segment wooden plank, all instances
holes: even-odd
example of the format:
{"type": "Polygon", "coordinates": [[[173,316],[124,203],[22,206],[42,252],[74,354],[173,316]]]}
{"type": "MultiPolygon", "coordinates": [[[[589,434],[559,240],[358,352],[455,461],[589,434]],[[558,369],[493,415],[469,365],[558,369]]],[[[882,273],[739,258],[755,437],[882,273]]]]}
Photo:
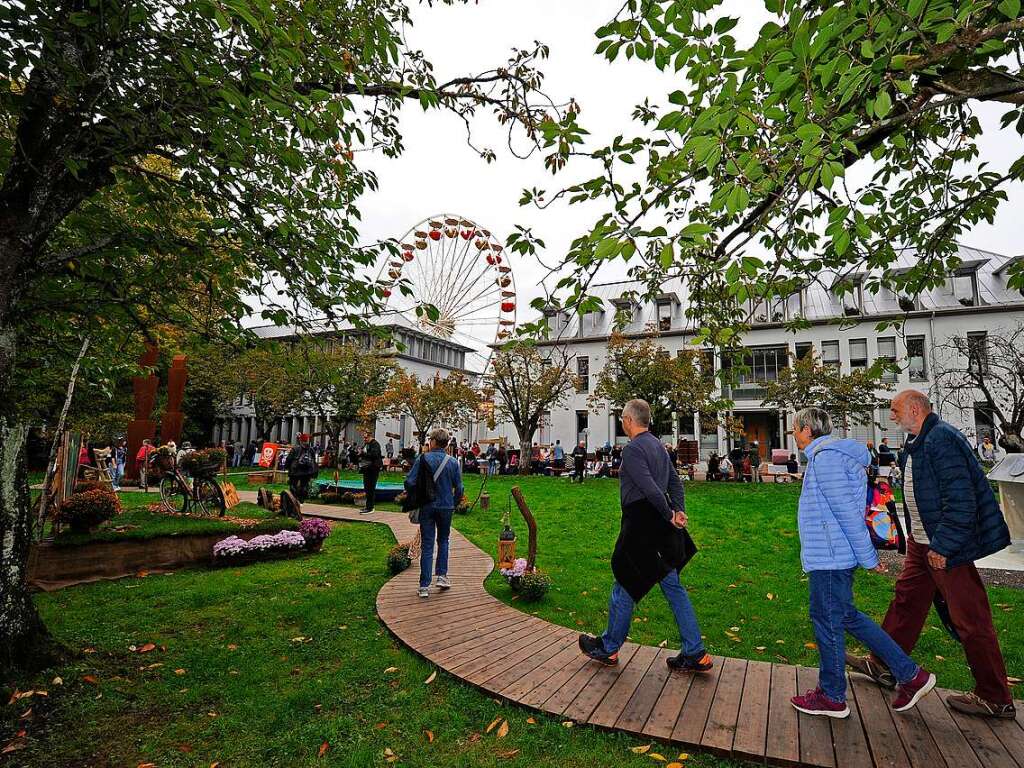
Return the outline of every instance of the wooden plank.
{"type": "MultiPolygon", "coordinates": [[[[543,709],[550,712],[561,715],[575,700],[579,694],[593,683],[601,688],[602,695],[613,682],[618,672],[618,667],[608,667],[587,658],[587,663],[544,702],[543,709]]],[[[635,652],[637,646],[633,644],[625,644],[619,651],[620,664],[626,662],[635,652]]],[[[595,707],[598,702],[594,701],[587,714],[595,707]]],[[[592,689],[595,693],[598,688],[592,689]]]]}
{"type": "Polygon", "coordinates": [[[1024,727],[1017,721],[1023,716],[1018,708],[1017,720],[1000,719],[996,718],[988,720],[990,728],[1005,748],[1014,758],[1020,767],[1024,768],[1024,727]]]}
{"type": "Polygon", "coordinates": [[[866,725],[865,731],[869,745],[876,764],[900,768],[909,768],[910,761],[896,728],[890,704],[883,692],[877,684],[859,675],[852,675],[849,680],[850,689],[855,697],[861,719],[866,725]]]}
{"type": "MultiPolygon", "coordinates": [[[[905,712],[893,714],[896,727],[913,768],[935,768],[944,764],[945,758],[930,733],[919,706],[920,702],[917,707],[905,712]]],[[[925,698],[936,696],[934,691],[925,698]]]]}
{"type": "Polygon", "coordinates": [[[656,655],[643,679],[621,713],[614,725],[616,729],[638,734],[642,733],[644,725],[659,698],[671,671],[666,663],[666,659],[674,655],[673,651],[662,649],[656,655]]]}
{"type": "MultiPolygon", "coordinates": [[[[850,716],[843,720],[836,719],[831,721],[837,768],[873,768],[874,764],[865,731],[865,724],[848,676],[847,703],[851,711],[850,716]]],[[[934,764],[929,768],[944,768],[941,760],[938,764],[934,764]]]]}
{"type": "MultiPolygon", "coordinates": [[[[528,663],[528,659],[538,655],[543,655],[550,647],[559,645],[570,630],[561,630],[550,626],[541,634],[537,636],[529,643],[524,645],[498,662],[491,663],[479,671],[467,672],[464,678],[475,685],[486,685],[488,680],[508,673],[512,673],[506,679],[516,676],[523,665],[528,663]]],[[[504,688],[506,683],[501,683],[504,688]]]]}
{"type": "Polygon", "coordinates": [[[613,667],[598,665],[600,668],[587,684],[565,708],[562,714],[567,718],[579,722],[586,722],[618,679],[635,655],[640,646],[630,643],[626,643],[619,649],[619,664],[613,667]]]}
{"type": "Polygon", "coordinates": [[[1017,764],[993,732],[984,718],[973,717],[956,711],[949,707],[947,700],[950,695],[955,695],[952,691],[942,690],[939,695],[949,711],[951,716],[976,754],[980,762],[988,768],[1018,768],[1017,764]]]}
{"type": "Polygon", "coordinates": [[[743,659],[725,657],[719,681],[700,742],[703,747],[718,754],[731,754],[734,739],[745,680],[748,662],[743,659]]]}
{"type": "Polygon", "coordinates": [[[589,723],[604,727],[613,726],[645,676],[658,653],[658,649],[650,646],[641,646],[621,672],[618,678],[588,719],[589,723]]]}
{"type": "Polygon", "coordinates": [[[456,645],[467,645],[500,632],[510,632],[511,628],[524,624],[521,620],[511,618],[493,621],[485,617],[477,617],[470,622],[444,631],[431,632],[422,636],[416,633],[415,627],[403,632],[408,635],[407,644],[421,654],[437,659],[456,645]]]}
{"type": "Polygon", "coordinates": [[[771,686],[771,664],[766,662],[749,661],[747,667],[737,719],[736,730],[732,748],[734,754],[742,757],[763,759],[765,753],[771,686]]]}
{"type": "MultiPolygon", "coordinates": [[[[798,713],[798,725],[800,733],[800,759],[803,764],[835,768],[835,756],[831,728],[829,718],[798,713]]],[[[813,690],[817,687],[818,677],[818,670],[804,667],[797,667],[797,691],[813,690]]]]}
{"type": "Polygon", "coordinates": [[[566,649],[576,647],[576,633],[571,631],[567,630],[559,640],[541,651],[537,652],[521,662],[504,671],[491,676],[480,683],[484,688],[498,694],[504,689],[516,682],[527,677],[535,670],[566,649]]]}
{"type": "Polygon", "coordinates": [[[543,623],[520,623],[508,632],[500,629],[481,637],[474,637],[431,656],[432,660],[451,671],[486,654],[496,652],[521,638],[532,634],[543,628],[543,623]]]}
{"type": "Polygon", "coordinates": [[[499,694],[514,701],[522,702],[527,695],[573,661],[579,659],[580,654],[575,636],[570,638],[570,642],[555,655],[530,672],[516,680],[500,691],[499,694]]]}
{"type": "Polygon", "coordinates": [[[724,659],[720,657],[713,657],[714,667],[707,673],[692,673],[693,679],[685,701],[672,731],[672,740],[695,746],[699,746],[724,666],[724,659]]]}
{"type": "Polygon", "coordinates": [[[680,672],[671,672],[669,677],[643,728],[643,734],[658,738],[667,739],[671,737],[673,728],[677,720],[694,678],[694,673],[680,672]]]}
{"type": "Polygon", "coordinates": [[[533,643],[537,640],[554,634],[554,629],[552,625],[542,622],[531,626],[527,630],[504,636],[498,635],[494,641],[460,654],[455,659],[449,659],[445,667],[449,671],[461,677],[474,674],[518,651],[525,646],[533,643]]]}
{"type": "Polygon", "coordinates": [[[786,764],[798,764],[800,759],[799,741],[800,737],[798,713],[793,707],[790,699],[797,694],[797,679],[795,666],[774,664],[772,667],[769,709],[765,756],[772,762],[786,764]]]}
{"type": "Polygon", "coordinates": [[[934,692],[919,701],[916,707],[949,768],[981,768],[981,763],[948,711],[940,696],[934,692]]]}
{"type": "Polygon", "coordinates": [[[543,681],[519,698],[519,703],[525,706],[541,709],[546,701],[550,699],[564,684],[570,680],[583,669],[587,669],[591,675],[595,670],[590,660],[577,650],[575,655],[543,681]]]}

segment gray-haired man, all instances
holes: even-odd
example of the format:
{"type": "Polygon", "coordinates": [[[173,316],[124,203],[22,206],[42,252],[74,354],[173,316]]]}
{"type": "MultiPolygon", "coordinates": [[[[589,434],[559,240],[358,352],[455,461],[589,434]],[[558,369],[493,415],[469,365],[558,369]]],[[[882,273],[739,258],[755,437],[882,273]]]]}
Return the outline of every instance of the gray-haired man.
{"type": "Polygon", "coordinates": [[[672,462],[663,445],[649,430],[651,411],[647,401],[635,399],[628,402],[622,411],[621,422],[631,442],[623,449],[620,476],[621,528],[612,559],[612,568],[615,579],[610,597],[608,626],[601,638],[585,634],[579,637],[580,648],[590,658],[609,666],[618,664],[618,651],[626,639],[635,605],[656,585],[660,587],[672,610],[681,634],[682,646],[679,655],[666,659],[672,669],[707,672],[714,664],[705,649],[695,613],[685,588],[680,583],[679,572],[695,551],[687,531],[683,488],[672,462]]]}

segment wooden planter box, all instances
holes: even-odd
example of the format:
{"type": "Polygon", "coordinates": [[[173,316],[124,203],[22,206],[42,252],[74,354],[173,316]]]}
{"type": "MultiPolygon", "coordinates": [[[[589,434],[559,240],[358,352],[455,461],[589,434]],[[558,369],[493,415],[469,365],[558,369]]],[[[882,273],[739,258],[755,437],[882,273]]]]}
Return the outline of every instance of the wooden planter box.
{"type": "Polygon", "coordinates": [[[248,484],[271,484],[275,482],[275,477],[276,473],[273,471],[267,471],[263,472],[254,472],[247,475],[248,484]]]}
{"type": "MultiPolygon", "coordinates": [[[[45,591],[51,591],[73,585],[121,578],[134,575],[141,571],[154,572],[165,572],[195,565],[209,565],[213,562],[212,549],[214,544],[233,534],[227,533],[211,534],[191,534],[119,541],[99,541],[76,546],[56,546],[51,542],[43,542],[33,545],[29,558],[28,581],[30,587],[45,591]]],[[[240,531],[234,534],[247,541],[261,533],[252,531],[240,531]]]]}

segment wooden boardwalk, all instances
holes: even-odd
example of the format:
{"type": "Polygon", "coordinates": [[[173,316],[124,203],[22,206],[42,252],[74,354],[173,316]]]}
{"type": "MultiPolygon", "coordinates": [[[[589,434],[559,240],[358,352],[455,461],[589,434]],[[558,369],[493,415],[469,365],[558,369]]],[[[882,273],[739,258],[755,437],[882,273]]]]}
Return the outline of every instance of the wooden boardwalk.
{"type": "MultiPolygon", "coordinates": [[[[937,690],[907,714],[894,713],[889,705],[890,693],[858,676],[852,676],[849,699],[852,715],[845,720],[815,718],[795,712],[788,698],[816,685],[817,669],[717,656],[713,672],[707,674],[671,673],[663,660],[674,651],[629,643],[622,646],[619,666],[608,668],[584,658],[577,647],[578,632],[535,618],[499,601],[484,590],[483,582],[494,566],[491,558],[453,529],[449,569],[454,588],[443,594],[432,588],[429,599],[417,598],[418,564],[390,580],[377,595],[377,611],[382,621],[404,644],[440,668],[494,696],[568,720],[732,757],[777,765],[852,768],[1024,768],[1024,704],[1017,702],[1017,721],[979,719],[961,715],[944,704],[949,691],[937,690]]],[[[368,515],[332,506],[305,504],[303,513],[328,519],[370,521],[389,525],[398,541],[410,541],[416,530],[403,515],[381,511],[368,515]]]]}

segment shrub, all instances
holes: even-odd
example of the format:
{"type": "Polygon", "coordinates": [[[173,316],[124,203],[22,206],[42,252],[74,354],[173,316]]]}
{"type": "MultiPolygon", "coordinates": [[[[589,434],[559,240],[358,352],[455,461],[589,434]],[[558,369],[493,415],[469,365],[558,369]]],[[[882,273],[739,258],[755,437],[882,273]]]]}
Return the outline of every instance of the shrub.
{"type": "Polygon", "coordinates": [[[411,559],[409,556],[409,544],[397,544],[388,552],[387,561],[388,568],[391,574],[396,575],[408,568],[411,564],[411,559]]]}
{"type": "Polygon", "coordinates": [[[539,600],[546,594],[551,585],[551,579],[547,573],[537,570],[525,573],[520,579],[519,594],[523,600],[531,602],[539,600]]]}
{"type": "Polygon", "coordinates": [[[319,499],[321,503],[330,504],[334,504],[341,503],[342,499],[340,494],[336,491],[332,490],[325,490],[321,492],[319,499]]]}
{"type": "Polygon", "coordinates": [[[108,488],[103,484],[95,480],[80,480],[75,483],[74,492],[76,494],[94,490],[108,490],[108,488]]]}
{"type": "Polygon", "coordinates": [[[307,518],[302,520],[299,527],[299,531],[304,538],[308,545],[317,542],[321,542],[330,535],[330,526],[326,521],[316,518],[307,518]]]}
{"type": "Polygon", "coordinates": [[[121,512],[120,500],[115,492],[102,488],[96,488],[77,493],[62,502],[59,512],[61,522],[66,524],[75,532],[87,532],[121,512]]]}

